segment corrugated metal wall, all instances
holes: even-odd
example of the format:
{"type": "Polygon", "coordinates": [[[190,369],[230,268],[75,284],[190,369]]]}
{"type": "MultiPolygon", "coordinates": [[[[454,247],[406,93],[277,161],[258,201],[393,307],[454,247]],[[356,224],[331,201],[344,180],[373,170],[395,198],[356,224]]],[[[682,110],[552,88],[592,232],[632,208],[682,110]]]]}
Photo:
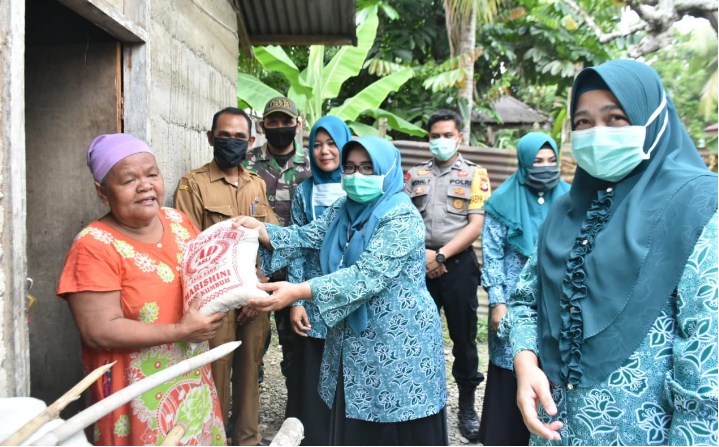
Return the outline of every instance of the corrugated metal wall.
{"type": "MultiPolygon", "coordinates": [[[[488,170],[492,189],[496,189],[502,183],[516,170],[517,164],[516,151],[512,149],[501,149],[485,147],[481,148],[461,145],[459,151],[464,158],[484,167],[488,170]]],[[[402,158],[402,167],[405,172],[414,165],[429,160],[431,156],[428,142],[406,141],[399,140],[393,142],[400,151],[402,158]]]]}

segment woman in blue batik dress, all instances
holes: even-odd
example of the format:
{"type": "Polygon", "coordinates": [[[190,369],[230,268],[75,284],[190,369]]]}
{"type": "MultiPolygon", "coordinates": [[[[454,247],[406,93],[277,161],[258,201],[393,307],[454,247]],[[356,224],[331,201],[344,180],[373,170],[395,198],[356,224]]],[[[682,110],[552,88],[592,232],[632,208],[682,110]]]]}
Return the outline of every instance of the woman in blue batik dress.
{"type": "Polygon", "coordinates": [[[300,299],[313,300],[329,328],[321,367],[320,394],[331,410],[329,444],[334,445],[444,445],[448,443],[445,407],[447,398],[443,344],[440,318],[425,282],[424,223],[403,189],[400,153],[394,145],[381,138],[367,137],[347,142],[342,153],[342,184],[348,198],[339,200],[308,225],[284,227],[265,225],[249,217],[237,217],[236,224],[259,229],[266,271],[273,271],[295,258],[305,256],[309,250],[319,250],[323,275],[298,284],[280,282],[258,286],[273,294],[267,298],[249,301],[249,305],[263,311],[280,309],[300,299]],[[267,262],[266,255],[271,250],[272,260],[267,262]]]}
{"type": "MultiPolygon", "coordinates": [[[[296,342],[292,365],[287,380],[295,383],[288,390],[286,416],[300,419],[304,427],[304,437],[301,445],[329,445],[330,410],[320,397],[318,390],[321,361],[328,327],[322,319],[315,302],[301,300],[294,303],[290,311],[290,320],[293,329],[301,338],[296,342]]],[[[339,198],[346,196],[341,184],[341,149],[351,138],[350,128],[340,119],[333,116],[326,116],[319,119],[312,128],[309,137],[309,153],[312,176],[298,185],[292,202],[290,220],[292,225],[304,226],[317,218],[339,198]]],[[[293,260],[288,267],[288,280],[292,283],[301,283],[311,278],[322,276],[319,249],[293,260]]]]}
{"type": "Polygon", "coordinates": [[[515,401],[517,387],[512,365],[512,352],[507,338],[501,339],[497,336],[498,325],[507,311],[507,304],[513,291],[522,268],[535,248],[540,226],[553,203],[569,190],[569,185],[560,179],[557,145],[550,136],[539,132],[530,132],[521,138],[517,145],[518,169],[495,192],[485,205],[485,219],[482,238],[483,267],[482,272],[482,284],[488,293],[490,310],[488,330],[489,334],[489,363],[479,435],[479,441],[484,445],[528,445],[529,435],[515,401]]]}
{"type": "MultiPolygon", "coordinates": [[[[633,60],[617,60],[583,70],[575,80],[571,104],[572,146],[578,167],[570,192],[555,202],[541,229],[536,253],[526,264],[509,305],[510,336],[518,385],[517,402],[535,444],[600,445],[718,445],[717,384],[717,177],[707,169],[680,120],[672,102],[653,68],[633,60]]],[[[499,328],[505,330],[506,317],[499,328]]]]}

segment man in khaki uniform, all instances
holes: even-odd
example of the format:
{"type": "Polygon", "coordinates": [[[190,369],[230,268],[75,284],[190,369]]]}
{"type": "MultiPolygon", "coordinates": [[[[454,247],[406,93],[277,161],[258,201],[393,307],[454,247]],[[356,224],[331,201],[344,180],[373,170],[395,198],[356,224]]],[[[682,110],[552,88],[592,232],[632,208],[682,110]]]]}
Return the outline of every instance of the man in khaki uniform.
{"type": "MultiPolygon", "coordinates": [[[[192,171],[181,178],[174,197],[175,207],[186,213],[199,229],[204,230],[215,223],[241,215],[253,216],[261,221],[278,223],[278,219],[272,210],[267,199],[265,182],[256,174],[249,171],[241,166],[247,150],[255,140],[251,135],[252,122],[249,116],[240,109],[229,107],[215,113],[212,128],[207,134],[209,144],[213,146],[214,158],[210,163],[192,171]]],[[[258,371],[263,353],[265,340],[269,332],[269,321],[266,314],[259,314],[248,306],[229,311],[216,335],[210,342],[210,348],[237,339],[244,343],[235,353],[237,365],[243,365],[240,371],[235,371],[236,379],[233,388],[232,417],[234,428],[231,435],[234,445],[256,445],[263,439],[259,431],[259,390],[258,371]]],[[[232,356],[227,356],[212,363],[213,377],[216,385],[226,426],[231,426],[229,416],[232,356]]]]}
{"type": "Polygon", "coordinates": [[[439,110],[430,117],[428,124],[431,151],[433,158],[410,169],[405,176],[405,190],[423,217],[426,228],[426,255],[427,287],[439,309],[444,309],[455,358],[452,372],[459,389],[459,427],[462,435],[471,441],[475,441],[479,434],[479,421],[474,406],[475,388],[485,379],[478,369],[478,356],[476,344],[479,273],[479,265],[471,244],[481,235],[484,218],[484,203],[491,194],[487,170],[465,159],[456,151],[462,139],[462,119],[456,112],[449,110],[439,110]]]}

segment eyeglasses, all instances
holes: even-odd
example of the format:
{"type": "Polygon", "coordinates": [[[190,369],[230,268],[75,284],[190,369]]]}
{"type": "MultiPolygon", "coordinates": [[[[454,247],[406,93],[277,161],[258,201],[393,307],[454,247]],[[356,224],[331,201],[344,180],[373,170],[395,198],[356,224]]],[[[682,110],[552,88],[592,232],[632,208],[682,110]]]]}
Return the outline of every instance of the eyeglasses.
{"type": "Polygon", "coordinates": [[[373,167],[372,163],[366,164],[355,165],[351,163],[346,163],[343,167],[343,173],[349,175],[358,172],[363,175],[369,175],[373,174],[373,167]]]}

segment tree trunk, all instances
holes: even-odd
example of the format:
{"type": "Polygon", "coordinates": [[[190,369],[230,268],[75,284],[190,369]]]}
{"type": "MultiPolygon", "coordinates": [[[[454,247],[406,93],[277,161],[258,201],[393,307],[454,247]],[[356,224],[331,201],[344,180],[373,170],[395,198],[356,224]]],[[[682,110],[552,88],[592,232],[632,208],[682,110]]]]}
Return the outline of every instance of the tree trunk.
{"type": "Polygon", "coordinates": [[[474,58],[469,55],[473,54],[476,43],[476,5],[472,5],[470,13],[466,16],[461,16],[452,14],[450,5],[451,1],[445,0],[445,7],[446,20],[451,53],[451,57],[455,57],[459,55],[468,55],[461,60],[465,71],[465,75],[458,92],[460,103],[462,107],[461,113],[464,119],[464,128],[459,130],[464,133],[463,143],[469,145],[471,129],[471,120],[473,105],[474,81],[474,58]]]}

